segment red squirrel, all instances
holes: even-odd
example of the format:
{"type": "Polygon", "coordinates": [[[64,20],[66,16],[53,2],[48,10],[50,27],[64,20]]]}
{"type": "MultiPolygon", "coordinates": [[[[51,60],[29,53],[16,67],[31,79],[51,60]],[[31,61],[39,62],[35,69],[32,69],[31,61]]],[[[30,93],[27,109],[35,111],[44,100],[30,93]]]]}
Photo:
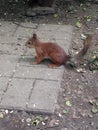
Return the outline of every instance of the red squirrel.
{"type": "Polygon", "coordinates": [[[31,64],[35,65],[33,64],[39,64],[40,62],[46,58],[49,58],[53,63],[48,65],[49,68],[52,68],[59,67],[59,66],[67,63],[67,61],[74,62],[74,60],[77,60],[83,58],[83,57],[87,52],[91,44],[91,39],[92,39],[91,35],[88,35],[86,39],[84,41],[83,45],[84,45],[81,51],[72,58],[71,56],[67,55],[63,48],[61,47],[57,44],[50,42],[41,42],[37,36],[37,34],[33,34],[33,36],[27,41],[25,45],[28,47],[31,47],[29,48],[34,47],[36,51],[36,53],[37,55],[35,59],[37,59],[31,64]]]}

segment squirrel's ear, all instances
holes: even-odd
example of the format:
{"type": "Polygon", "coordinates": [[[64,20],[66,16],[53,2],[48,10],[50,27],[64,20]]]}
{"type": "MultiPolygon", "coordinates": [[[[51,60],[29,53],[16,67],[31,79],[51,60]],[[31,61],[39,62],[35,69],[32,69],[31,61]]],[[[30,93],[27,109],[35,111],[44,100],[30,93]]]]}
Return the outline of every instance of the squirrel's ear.
{"type": "Polygon", "coordinates": [[[33,37],[35,40],[37,37],[37,36],[34,32],[33,37]]]}

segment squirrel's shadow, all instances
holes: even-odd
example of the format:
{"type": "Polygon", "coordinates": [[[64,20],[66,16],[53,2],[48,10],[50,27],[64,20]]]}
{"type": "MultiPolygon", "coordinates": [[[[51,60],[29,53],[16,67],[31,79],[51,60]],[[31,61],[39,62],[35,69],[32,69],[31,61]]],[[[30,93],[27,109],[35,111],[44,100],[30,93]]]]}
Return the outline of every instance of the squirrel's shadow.
{"type": "MultiPolygon", "coordinates": [[[[32,66],[30,65],[35,66],[39,66],[37,65],[41,66],[45,66],[48,67],[48,65],[53,63],[50,59],[46,58],[39,63],[40,64],[35,65],[31,64],[36,60],[34,56],[30,57],[32,56],[22,56],[19,60],[21,65],[22,65],[26,66],[24,65],[28,66],[32,66]]],[[[69,63],[64,65],[66,69],[73,69],[74,67],[74,65],[69,63]]],[[[62,66],[63,65],[59,66],[62,67],[62,66]]]]}
{"type": "MultiPolygon", "coordinates": [[[[23,57],[19,59],[20,63],[23,65],[32,65],[32,63],[36,60],[35,57],[31,56],[33,57],[29,56],[31,57],[27,56],[21,56],[23,57]]],[[[38,65],[43,65],[47,66],[48,64],[52,64],[53,63],[50,59],[46,58],[45,59],[41,61],[38,65]]]]}

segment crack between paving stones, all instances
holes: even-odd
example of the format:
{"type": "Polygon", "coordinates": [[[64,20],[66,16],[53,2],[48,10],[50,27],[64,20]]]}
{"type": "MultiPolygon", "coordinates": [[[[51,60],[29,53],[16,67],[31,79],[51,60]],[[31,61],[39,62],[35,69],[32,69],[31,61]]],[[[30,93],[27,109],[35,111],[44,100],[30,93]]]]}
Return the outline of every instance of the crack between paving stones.
{"type": "Polygon", "coordinates": [[[8,88],[9,84],[11,81],[8,81],[7,85],[4,91],[3,92],[2,96],[1,94],[0,104],[1,104],[3,97],[6,92],[8,88]]]}
{"type": "MultiPolygon", "coordinates": [[[[0,104],[2,100],[4,95],[5,95],[9,87],[9,85],[11,82],[11,81],[13,78],[17,68],[18,68],[17,64],[19,64],[19,59],[18,62],[17,62],[14,70],[12,74],[9,78],[9,80],[5,89],[3,92],[3,95],[2,93],[1,97],[0,104]]],[[[6,77],[5,75],[4,77],[6,77]]]]}
{"type": "MultiPolygon", "coordinates": [[[[60,82],[59,81],[61,82],[62,79],[58,80],[46,79],[36,78],[36,81],[37,80],[50,81],[60,82]]],[[[21,77],[23,78],[19,77],[14,77],[12,78],[23,79],[28,79],[32,80],[30,79],[34,80],[35,78],[27,78],[23,77],[25,78],[21,77]]],[[[5,76],[4,75],[4,77],[5,77],[5,76]]],[[[7,76],[6,75],[6,77],[7,77],[7,76]]]]}
{"type": "MultiPolygon", "coordinates": [[[[9,83],[10,84],[12,79],[15,72],[13,72],[11,76],[10,75],[9,80],[5,89],[3,92],[3,95],[2,93],[1,97],[0,104],[2,100],[4,95],[5,95],[9,87],[9,83]]],[[[15,66],[15,68],[16,68],[16,67],[15,66]]]]}
{"type": "Polygon", "coordinates": [[[22,25],[20,24],[22,23],[18,23],[14,22],[12,23],[16,25],[19,27],[21,27],[31,29],[37,29],[39,25],[40,24],[35,25],[35,27],[29,27],[22,25]]]}
{"type": "Polygon", "coordinates": [[[26,108],[28,108],[28,105],[33,91],[36,81],[36,79],[35,79],[32,85],[32,87],[30,91],[30,93],[27,100],[26,104],[26,108]]]}
{"type": "Polygon", "coordinates": [[[21,22],[17,23],[15,22],[11,22],[16,25],[15,31],[13,32],[12,36],[14,36],[19,26],[20,27],[32,29],[37,29],[39,25],[38,23],[35,27],[28,27],[21,25],[21,22]]]}
{"type": "MultiPolygon", "coordinates": [[[[14,32],[13,32],[12,36],[14,36],[19,26],[20,25],[17,25],[14,32]]],[[[19,24],[21,24],[20,22],[19,24]]]]}

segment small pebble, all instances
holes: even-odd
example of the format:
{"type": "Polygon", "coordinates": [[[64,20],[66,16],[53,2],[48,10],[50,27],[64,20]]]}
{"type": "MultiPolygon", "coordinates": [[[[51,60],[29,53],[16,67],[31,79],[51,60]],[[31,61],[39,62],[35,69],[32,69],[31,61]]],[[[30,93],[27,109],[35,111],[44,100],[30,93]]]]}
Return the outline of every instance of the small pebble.
{"type": "Polygon", "coordinates": [[[8,114],[8,110],[5,110],[5,113],[8,114]]]}
{"type": "Polygon", "coordinates": [[[24,119],[22,119],[21,121],[23,124],[24,120],[24,119]]]}
{"type": "Polygon", "coordinates": [[[31,118],[27,118],[26,121],[27,122],[31,122],[31,118]]]}
{"type": "Polygon", "coordinates": [[[30,126],[29,122],[27,125],[30,126]]]}
{"type": "Polygon", "coordinates": [[[13,113],[13,111],[10,111],[10,113],[13,113]]]}
{"type": "Polygon", "coordinates": [[[45,125],[45,122],[42,122],[42,125],[45,125]]]}

